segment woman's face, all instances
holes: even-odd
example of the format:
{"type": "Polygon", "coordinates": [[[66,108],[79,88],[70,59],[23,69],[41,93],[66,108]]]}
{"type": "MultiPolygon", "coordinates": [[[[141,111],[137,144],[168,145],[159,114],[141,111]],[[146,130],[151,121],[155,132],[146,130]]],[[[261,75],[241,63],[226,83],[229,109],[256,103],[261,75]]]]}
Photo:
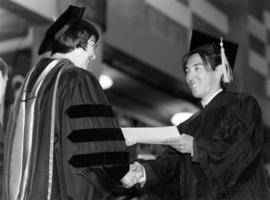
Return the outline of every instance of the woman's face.
{"type": "Polygon", "coordinates": [[[88,64],[93,60],[96,58],[95,53],[95,49],[97,48],[97,44],[94,36],[93,36],[89,38],[88,42],[87,47],[86,49],[80,48],[80,51],[78,55],[76,60],[76,64],[77,66],[82,68],[87,69],[88,64]]]}

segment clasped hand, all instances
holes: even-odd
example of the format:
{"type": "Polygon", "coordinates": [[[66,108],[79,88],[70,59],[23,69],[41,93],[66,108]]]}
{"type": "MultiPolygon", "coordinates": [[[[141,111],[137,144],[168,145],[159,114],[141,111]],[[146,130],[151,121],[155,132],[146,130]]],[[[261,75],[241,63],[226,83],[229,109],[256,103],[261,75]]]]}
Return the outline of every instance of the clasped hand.
{"type": "Polygon", "coordinates": [[[138,183],[140,183],[142,187],[143,183],[144,185],[145,179],[145,171],[143,165],[137,162],[134,162],[136,163],[130,165],[130,167],[129,171],[121,180],[122,183],[125,188],[129,188],[133,186],[138,183]]]}

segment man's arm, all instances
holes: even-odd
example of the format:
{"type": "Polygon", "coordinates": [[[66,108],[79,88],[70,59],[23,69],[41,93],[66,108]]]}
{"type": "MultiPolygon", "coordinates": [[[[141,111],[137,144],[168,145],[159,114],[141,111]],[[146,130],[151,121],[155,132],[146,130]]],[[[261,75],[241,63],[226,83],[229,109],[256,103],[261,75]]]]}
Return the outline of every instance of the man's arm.
{"type": "Polygon", "coordinates": [[[125,187],[129,188],[133,186],[138,183],[143,187],[146,187],[160,184],[164,184],[169,182],[175,178],[177,176],[179,176],[180,170],[180,162],[183,155],[179,153],[175,150],[171,148],[167,147],[169,148],[160,156],[155,160],[150,160],[143,162],[145,163],[140,163],[136,162],[130,166],[130,169],[128,173],[124,177],[121,181],[125,187]]]}

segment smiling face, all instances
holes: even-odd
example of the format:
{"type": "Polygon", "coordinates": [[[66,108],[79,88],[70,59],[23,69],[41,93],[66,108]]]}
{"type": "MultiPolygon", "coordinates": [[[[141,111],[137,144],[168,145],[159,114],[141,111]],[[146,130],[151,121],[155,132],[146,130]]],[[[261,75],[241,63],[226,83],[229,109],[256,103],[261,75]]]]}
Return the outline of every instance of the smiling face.
{"type": "Polygon", "coordinates": [[[189,57],[186,63],[185,69],[186,77],[186,81],[194,97],[199,98],[203,100],[208,98],[220,89],[221,89],[220,83],[221,77],[220,71],[218,67],[213,71],[209,64],[205,65],[201,57],[197,52],[189,57]]]}

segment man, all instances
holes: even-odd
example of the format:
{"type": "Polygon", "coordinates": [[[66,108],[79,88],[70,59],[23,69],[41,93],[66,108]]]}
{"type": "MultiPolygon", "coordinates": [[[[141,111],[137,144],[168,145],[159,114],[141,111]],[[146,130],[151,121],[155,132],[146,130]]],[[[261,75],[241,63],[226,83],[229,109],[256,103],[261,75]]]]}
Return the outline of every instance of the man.
{"type": "Polygon", "coordinates": [[[226,91],[226,85],[232,81],[232,70],[229,63],[233,66],[238,45],[217,39],[196,31],[193,31],[190,52],[184,56],[183,65],[186,77],[186,81],[194,97],[201,98],[202,110],[178,126],[180,136],[168,139],[163,142],[171,147],[166,153],[156,160],[148,162],[142,165],[138,163],[133,164],[130,171],[122,180],[126,187],[130,187],[138,182],[145,187],[155,184],[161,184],[169,182],[180,169],[180,191],[182,199],[237,200],[265,200],[270,199],[269,190],[267,183],[262,161],[263,135],[263,126],[261,110],[256,100],[252,97],[245,94],[226,91]],[[226,57],[224,48],[226,49],[227,57],[226,57]]]}
{"type": "Polygon", "coordinates": [[[39,199],[56,200],[96,200],[105,199],[113,189],[115,185],[128,170],[129,154],[113,111],[100,86],[93,74],[85,69],[91,60],[95,59],[95,50],[99,36],[98,32],[94,26],[88,22],[81,19],[85,9],[71,6],[49,27],[39,50],[40,54],[50,51],[52,56],[48,58],[42,58],[39,62],[27,75],[19,95],[15,102],[6,137],[4,181],[4,200],[35,200],[39,199]]]}

